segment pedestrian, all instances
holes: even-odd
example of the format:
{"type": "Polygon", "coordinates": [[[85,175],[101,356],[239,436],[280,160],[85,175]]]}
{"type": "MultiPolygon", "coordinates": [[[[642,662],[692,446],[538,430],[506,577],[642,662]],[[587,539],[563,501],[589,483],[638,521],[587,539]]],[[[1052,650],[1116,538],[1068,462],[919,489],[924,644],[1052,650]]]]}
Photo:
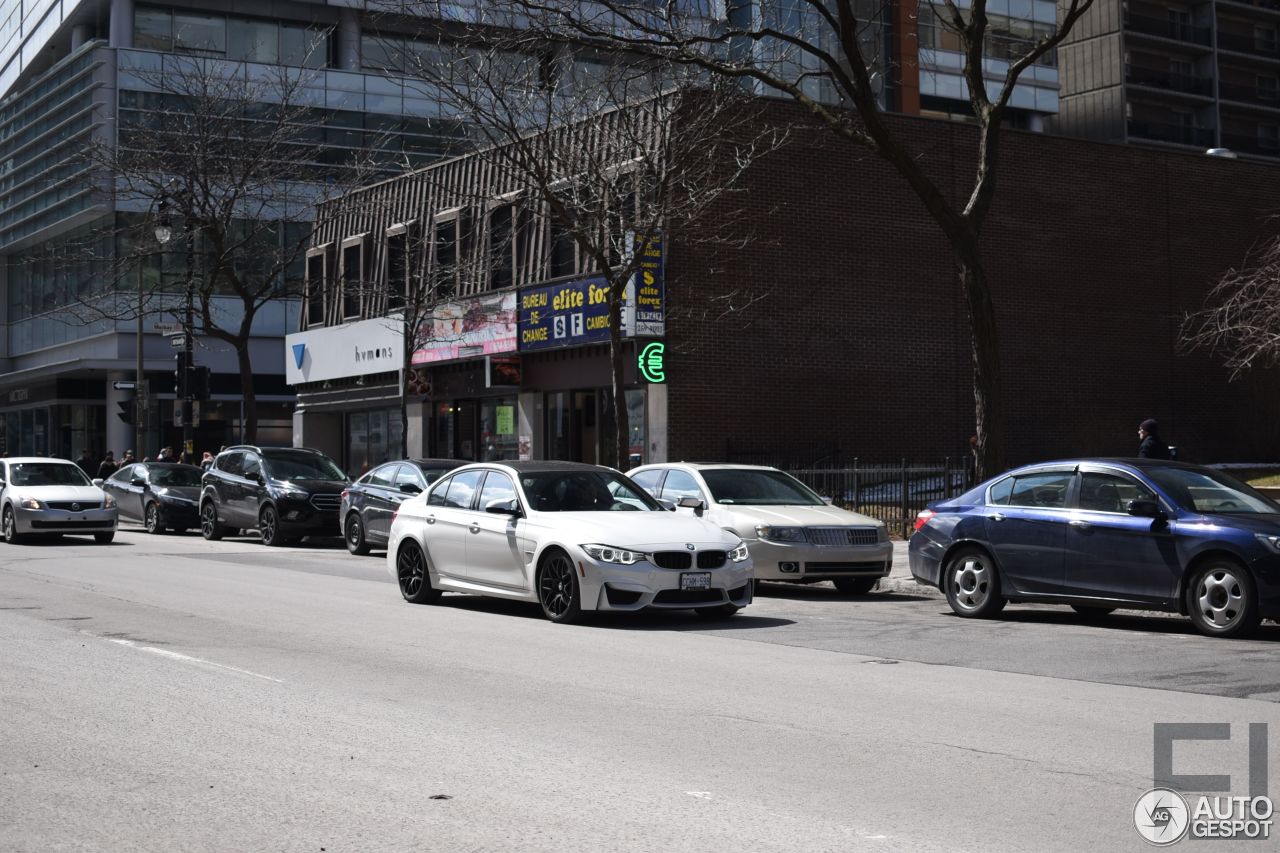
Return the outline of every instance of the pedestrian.
{"type": "Polygon", "coordinates": [[[107,451],[103,460],[98,467],[97,478],[104,480],[108,479],[117,471],[119,466],[115,463],[112,451],[107,451]]]}
{"type": "Polygon", "coordinates": [[[1172,455],[1169,447],[1159,435],[1159,426],[1156,420],[1149,418],[1141,422],[1138,431],[1140,446],[1138,454],[1139,458],[1160,459],[1171,459],[1172,455]]]}
{"type": "Polygon", "coordinates": [[[174,462],[174,452],[172,446],[165,446],[160,452],[156,460],[158,462],[174,462]]]}
{"type": "Polygon", "coordinates": [[[212,466],[214,458],[210,452],[206,451],[203,454],[201,462],[201,468],[207,472],[212,466]]]}
{"type": "Polygon", "coordinates": [[[86,475],[92,478],[98,467],[97,460],[96,461],[87,448],[82,450],[80,457],[77,461],[78,465],[86,475]]]}
{"type": "Polygon", "coordinates": [[[121,466],[134,464],[136,461],[133,451],[130,449],[126,449],[120,463],[121,466]]]}
{"type": "Polygon", "coordinates": [[[192,452],[184,450],[179,457],[179,462],[185,465],[194,465],[195,458],[192,452]]]}

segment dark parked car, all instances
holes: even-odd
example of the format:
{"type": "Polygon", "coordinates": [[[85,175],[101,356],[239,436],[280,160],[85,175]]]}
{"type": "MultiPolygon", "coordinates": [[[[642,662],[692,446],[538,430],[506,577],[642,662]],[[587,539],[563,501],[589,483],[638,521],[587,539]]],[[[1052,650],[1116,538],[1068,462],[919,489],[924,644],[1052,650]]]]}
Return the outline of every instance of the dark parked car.
{"type": "Polygon", "coordinates": [[[1101,617],[1120,607],[1183,613],[1204,634],[1221,637],[1243,636],[1253,630],[1262,618],[1280,619],[1280,505],[1217,470],[1164,460],[1081,459],[1039,464],[1007,472],[958,497],[931,504],[919,515],[909,549],[912,574],[919,582],[941,588],[955,614],[967,617],[995,617],[1008,602],[1031,602],[1069,605],[1087,617],[1101,617]]]}
{"type": "Polygon", "coordinates": [[[115,499],[121,517],[142,521],[148,533],[161,534],[168,528],[180,533],[200,526],[198,509],[203,471],[196,466],[173,463],[138,463],[124,466],[102,483],[103,490],[115,499]]]}
{"type": "Polygon", "coordinates": [[[366,555],[372,547],[386,547],[393,514],[405,499],[421,493],[443,475],[464,463],[441,459],[419,459],[390,462],[379,466],[358,479],[341,494],[340,516],[343,520],[343,532],[348,550],[355,555],[366,555]]]}
{"type": "Polygon", "coordinates": [[[238,529],[258,529],[264,543],[271,546],[294,544],[305,536],[335,536],[341,533],[338,511],[342,492],[348,485],[347,478],[338,465],[319,451],[303,448],[264,448],[252,446],[234,446],[220,453],[204,476],[200,504],[201,533],[206,539],[215,540],[238,529]]]}

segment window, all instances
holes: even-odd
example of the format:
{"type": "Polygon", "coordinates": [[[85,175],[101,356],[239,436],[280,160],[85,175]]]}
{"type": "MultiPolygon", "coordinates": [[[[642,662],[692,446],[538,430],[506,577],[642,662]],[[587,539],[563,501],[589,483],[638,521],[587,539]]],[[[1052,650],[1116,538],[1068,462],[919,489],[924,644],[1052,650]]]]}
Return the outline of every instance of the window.
{"type": "Polygon", "coordinates": [[[1000,481],[990,487],[988,503],[992,505],[1007,505],[1012,491],[1014,481],[1011,477],[1000,481]]]}
{"type": "Polygon", "coordinates": [[[1182,508],[1194,512],[1211,513],[1280,514],[1280,506],[1248,486],[1227,475],[1209,471],[1157,467],[1145,470],[1147,477],[1152,480],[1175,502],[1182,508]]]}
{"type": "Polygon", "coordinates": [[[280,24],[279,45],[280,62],[286,65],[310,68],[321,68],[329,65],[329,36],[324,30],[293,24],[280,24]]]}
{"type": "Polygon", "coordinates": [[[343,308],[342,319],[351,319],[360,317],[362,299],[362,290],[365,284],[363,272],[364,268],[364,238],[354,238],[354,242],[350,241],[344,245],[342,252],[342,304],[343,308]]]}
{"type": "Polygon", "coordinates": [[[243,460],[243,472],[239,475],[247,479],[255,475],[261,476],[261,463],[259,458],[256,454],[250,453],[245,453],[243,460]]]}
{"type": "Polygon", "coordinates": [[[167,10],[140,7],[136,9],[134,17],[134,44],[136,48],[168,52],[173,49],[172,26],[172,14],[167,10]]]}
{"type": "Polygon", "coordinates": [[[1271,26],[1267,26],[1255,25],[1253,30],[1255,46],[1259,51],[1274,53],[1277,48],[1277,38],[1276,29],[1271,26]]]}
{"type": "Polygon", "coordinates": [[[1261,124],[1257,126],[1257,137],[1259,147],[1270,151],[1274,151],[1280,148],[1280,129],[1277,125],[1261,124]]]}
{"type": "Polygon", "coordinates": [[[474,470],[460,473],[452,478],[445,496],[445,506],[461,509],[470,509],[474,495],[479,487],[483,471],[474,470]]]}
{"type": "Polygon", "coordinates": [[[452,478],[447,478],[438,482],[428,497],[428,506],[445,506],[445,496],[452,482],[452,478]]]}
{"type": "Polygon", "coordinates": [[[663,469],[652,469],[635,474],[631,479],[650,494],[656,496],[658,490],[658,486],[663,473],[663,469]]]}
{"type": "Polygon", "coordinates": [[[677,501],[685,497],[694,497],[700,500],[705,500],[696,480],[687,472],[679,470],[671,470],[668,474],[662,488],[662,497],[667,500],[677,501]]]}
{"type": "Polygon", "coordinates": [[[390,488],[394,482],[399,466],[394,464],[382,466],[369,473],[364,480],[368,485],[385,488],[390,488]]]}
{"type": "Polygon", "coordinates": [[[482,511],[494,503],[511,504],[518,506],[514,484],[508,476],[502,473],[490,471],[486,477],[478,505],[482,511]]]}
{"type": "Polygon", "coordinates": [[[235,476],[240,476],[244,469],[244,460],[245,454],[242,452],[232,452],[220,456],[217,461],[216,466],[219,470],[227,474],[235,476]]]}
{"type": "Polygon", "coordinates": [[[1260,74],[1256,76],[1256,88],[1259,98],[1268,101],[1275,101],[1280,95],[1280,88],[1277,77],[1273,75],[1260,74]]]}
{"type": "Polygon", "coordinates": [[[515,207],[510,204],[505,204],[492,209],[489,214],[488,242],[489,248],[489,288],[495,290],[509,288],[513,285],[514,265],[514,227],[515,207]]]}
{"type": "Polygon", "coordinates": [[[448,299],[457,292],[458,282],[458,220],[455,216],[437,221],[434,226],[432,277],[434,295],[438,299],[448,299]]]}
{"type": "Polygon", "coordinates": [[[202,53],[225,54],[227,46],[226,37],[226,21],[224,17],[181,12],[175,12],[174,17],[173,33],[175,50],[202,53]]]}
{"type": "Polygon", "coordinates": [[[278,62],[280,57],[279,44],[279,28],[275,22],[234,19],[228,20],[227,45],[227,54],[230,59],[274,64],[278,62]]]}
{"type": "Polygon", "coordinates": [[[1073,472],[1048,472],[1024,475],[1014,478],[1013,487],[1007,505],[1023,507],[1065,508],[1068,488],[1074,476],[1073,472]]]}
{"type": "Polygon", "coordinates": [[[1126,513],[1130,501],[1137,500],[1155,501],[1156,497],[1152,491],[1131,478],[1120,475],[1098,472],[1083,472],[1081,479],[1080,492],[1077,503],[1080,509],[1101,512],[1126,513]]]}
{"type": "Polygon", "coordinates": [[[306,260],[306,291],[307,295],[305,325],[310,326],[323,325],[325,321],[325,294],[327,282],[326,269],[326,251],[321,251],[313,254],[309,254],[306,260]]]}
{"type": "Polygon", "coordinates": [[[400,231],[387,237],[387,272],[386,289],[388,302],[387,307],[389,311],[402,310],[406,303],[409,281],[409,230],[404,226],[400,231]]]}
{"type": "Polygon", "coordinates": [[[398,471],[395,481],[397,487],[408,485],[416,486],[421,491],[432,481],[439,478],[441,471],[432,472],[435,476],[424,479],[420,469],[414,464],[404,464],[398,471]]]}
{"type": "Polygon", "coordinates": [[[110,477],[111,481],[122,483],[130,482],[132,479],[132,472],[139,466],[131,465],[126,465],[120,469],[110,477]]]}

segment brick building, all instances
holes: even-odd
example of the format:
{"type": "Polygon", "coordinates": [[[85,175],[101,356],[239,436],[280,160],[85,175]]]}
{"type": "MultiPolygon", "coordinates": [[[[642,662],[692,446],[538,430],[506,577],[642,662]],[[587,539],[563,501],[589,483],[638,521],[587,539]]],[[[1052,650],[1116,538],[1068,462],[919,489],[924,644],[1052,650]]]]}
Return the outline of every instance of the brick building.
{"type": "MultiPolygon", "coordinates": [[[[633,377],[640,431],[632,449],[648,461],[839,451],[864,458],[933,460],[964,453],[973,423],[968,329],[949,248],[903,181],[882,161],[816,133],[751,168],[747,198],[758,215],[749,246],[728,253],[682,243],[678,233],[666,234],[666,382],[658,386],[633,377]]],[[[1069,454],[1129,454],[1136,450],[1136,423],[1153,415],[1189,458],[1210,461],[1271,459],[1276,455],[1273,424],[1280,412],[1269,374],[1256,374],[1234,384],[1209,355],[1177,353],[1177,331],[1184,312],[1197,309],[1216,275],[1244,260],[1250,247],[1270,233],[1280,170],[1261,163],[1013,132],[1006,136],[997,200],[985,231],[986,258],[1001,326],[1010,463],[1069,454]]],[[[511,435],[496,453],[526,452],[534,458],[605,459],[598,434],[608,370],[602,346],[588,342],[523,352],[520,317],[508,348],[523,363],[519,387],[487,389],[484,351],[465,347],[429,365],[431,395],[413,398],[408,426],[411,453],[480,457],[498,423],[511,435]]],[[[972,127],[901,117],[894,122],[943,186],[963,194],[971,173],[972,127]]],[[[301,441],[319,433],[306,419],[324,416],[326,434],[370,398],[360,368],[351,368],[348,386],[301,382],[295,432],[301,441]]],[[[351,230],[378,240],[396,222],[432,220],[409,189],[402,209],[385,211],[385,222],[352,223],[351,230]]],[[[544,285],[535,270],[514,296],[544,285]]],[[[299,335],[313,336],[343,332],[320,325],[299,335]]],[[[411,187],[424,171],[396,179],[411,187]]],[[[339,246],[346,234],[317,237],[339,246]]],[[[796,115],[778,103],[777,116],[796,115]]]]}

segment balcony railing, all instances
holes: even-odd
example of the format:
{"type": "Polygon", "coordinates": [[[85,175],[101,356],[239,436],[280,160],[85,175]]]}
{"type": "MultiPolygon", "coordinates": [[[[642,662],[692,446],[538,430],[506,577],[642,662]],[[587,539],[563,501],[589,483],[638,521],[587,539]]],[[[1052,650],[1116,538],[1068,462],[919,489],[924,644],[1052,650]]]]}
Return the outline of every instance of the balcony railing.
{"type": "Polygon", "coordinates": [[[1224,133],[1222,139],[1222,146],[1241,153],[1251,154],[1270,157],[1280,157],[1280,140],[1265,140],[1256,136],[1229,134],[1224,133]]]}
{"type": "Polygon", "coordinates": [[[1212,96],[1212,81],[1205,78],[1163,70],[1129,66],[1126,72],[1127,83],[1203,96],[1212,96]]]}
{"type": "Polygon", "coordinates": [[[1234,34],[1220,31],[1217,38],[1219,48],[1235,52],[1280,59],[1280,42],[1273,40],[1260,39],[1254,36],[1234,34]]]}
{"type": "Polygon", "coordinates": [[[1127,30],[1205,46],[1212,45],[1212,36],[1210,29],[1206,27],[1198,27],[1165,19],[1140,15],[1128,14],[1125,19],[1127,30]]]}
{"type": "Polygon", "coordinates": [[[1214,131],[1210,129],[1184,126],[1170,123],[1128,120],[1128,132],[1130,137],[1208,148],[1214,145],[1214,131]]]}
{"type": "Polygon", "coordinates": [[[1280,11],[1280,0],[1225,0],[1225,2],[1229,2],[1233,5],[1244,6],[1248,6],[1276,11],[1280,11]]]}
{"type": "Polygon", "coordinates": [[[1220,99],[1253,104],[1257,104],[1280,109],[1280,89],[1271,87],[1223,82],[1219,82],[1219,95],[1220,99]]]}

